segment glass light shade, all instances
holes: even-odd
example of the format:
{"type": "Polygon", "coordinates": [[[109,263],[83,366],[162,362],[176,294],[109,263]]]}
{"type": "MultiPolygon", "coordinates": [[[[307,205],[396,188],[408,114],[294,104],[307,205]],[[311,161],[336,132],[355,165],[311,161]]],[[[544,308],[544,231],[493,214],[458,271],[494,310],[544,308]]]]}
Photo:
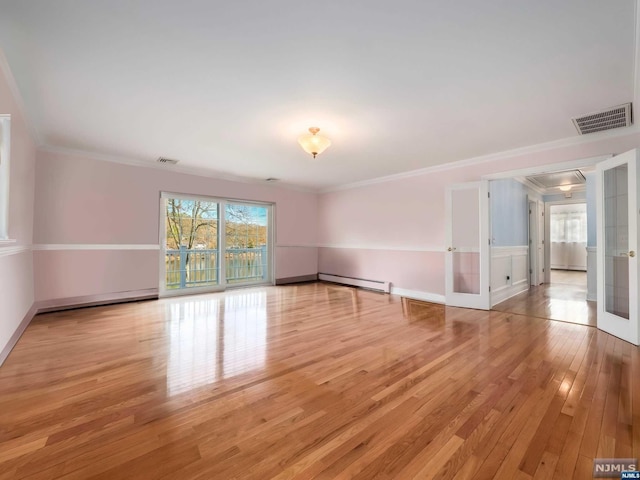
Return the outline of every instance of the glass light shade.
{"type": "Polygon", "coordinates": [[[563,185],[558,188],[562,191],[565,192],[571,191],[572,185],[563,185]]]}
{"type": "Polygon", "coordinates": [[[309,134],[304,134],[299,137],[298,141],[301,146],[307,153],[311,154],[314,158],[325,150],[331,145],[331,141],[327,138],[317,134],[318,133],[307,133],[309,134]]]}

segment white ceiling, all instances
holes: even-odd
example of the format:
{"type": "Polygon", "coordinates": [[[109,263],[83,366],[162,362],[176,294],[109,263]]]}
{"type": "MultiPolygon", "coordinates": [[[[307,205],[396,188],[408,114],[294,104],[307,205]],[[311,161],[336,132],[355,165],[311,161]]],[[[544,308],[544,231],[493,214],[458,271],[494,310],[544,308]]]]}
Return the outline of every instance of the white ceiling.
{"type": "Polygon", "coordinates": [[[152,162],[159,156],[180,159],[180,166],[205,168],[214,172],[262,179],[275,176],[285,182],[313,188],[325,188],[565,138],[578,136],[570,118],[634,100],[636,2],[632,0],[454,1],[365,0],[314,2],[302,0],[189,1],[162,0],[0,0],[0,42],[21,93],[29,116],[44,146],[86,151],[152,162]],[[315,161],[301,150],[295,139],[310,126],[319,126],[334,144],[315,161]]]}

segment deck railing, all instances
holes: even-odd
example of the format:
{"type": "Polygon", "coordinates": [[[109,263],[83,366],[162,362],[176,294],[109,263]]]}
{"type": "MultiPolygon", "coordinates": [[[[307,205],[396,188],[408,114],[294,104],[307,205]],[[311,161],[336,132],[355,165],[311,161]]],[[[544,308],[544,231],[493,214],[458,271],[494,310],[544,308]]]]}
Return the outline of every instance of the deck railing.
{"type": "MultiPolygon", "coordinates": [[[[215,249],[188,249],[183,246],[179,249],[166,250],[166,287],[170,289],[215,285],[219,283],[219,268],[220,264],[219,251],[215,249]]],[[[224,255],[225,275],[227,283],[248,283],[267,279],[267,250],[265,246],[254,248],[227,248],[224,255]]]]}

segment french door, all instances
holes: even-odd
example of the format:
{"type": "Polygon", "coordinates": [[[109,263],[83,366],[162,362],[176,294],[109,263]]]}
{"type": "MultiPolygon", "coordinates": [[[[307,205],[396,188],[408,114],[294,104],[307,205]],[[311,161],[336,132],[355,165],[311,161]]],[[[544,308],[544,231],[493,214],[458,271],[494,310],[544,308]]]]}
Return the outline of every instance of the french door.
{"type": "Polygon", "coordinates": [[[165,193],[161,193],[160,242],[161,247],[160,264],[160,294],[164,296],[222,290],[229,286],[242,286],[258,284],[271,284],[273,276],[271,244],[272,232],[272,205],[267,204],[165,193]]]}
{"type": "Polygon", "coordinates": [[[447,248],[445,255],[445,288],[447,305],[488,310],[490,306],[489,279],[489,228],[488,181],[483,181],[448,186],[446,192],[447,248]]]}
{"type": "Polygon", "coordinates": [[[640,345],[638,310],[638,207],[638,150],[632,150],[606,160],[597,164],[596,202],[597,206],[597,324],[598,328],[636,345],[640,345]]]}

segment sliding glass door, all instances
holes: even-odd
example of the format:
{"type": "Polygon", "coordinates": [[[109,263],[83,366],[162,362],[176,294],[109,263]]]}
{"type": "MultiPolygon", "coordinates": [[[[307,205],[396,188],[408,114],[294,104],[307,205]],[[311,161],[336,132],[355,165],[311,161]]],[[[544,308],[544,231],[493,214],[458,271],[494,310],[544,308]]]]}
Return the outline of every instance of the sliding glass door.
{"type": "Polygon", "coordinates": [[[161,227],[160,294],[165,295],[223,290],[228,286],[240,286],[272,283],[271,241],[272,205],[212,198],[163,193],[161,197],[161,227]]]}

